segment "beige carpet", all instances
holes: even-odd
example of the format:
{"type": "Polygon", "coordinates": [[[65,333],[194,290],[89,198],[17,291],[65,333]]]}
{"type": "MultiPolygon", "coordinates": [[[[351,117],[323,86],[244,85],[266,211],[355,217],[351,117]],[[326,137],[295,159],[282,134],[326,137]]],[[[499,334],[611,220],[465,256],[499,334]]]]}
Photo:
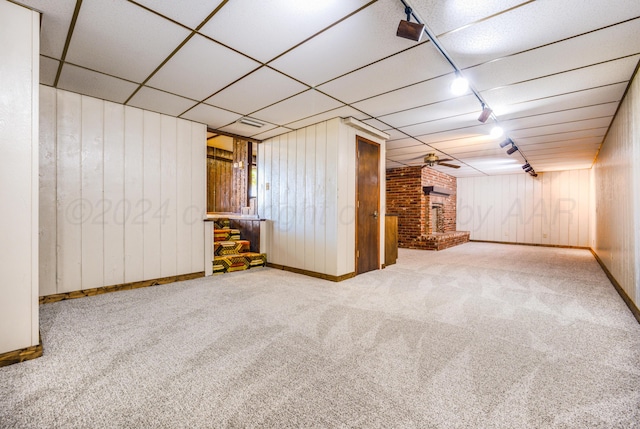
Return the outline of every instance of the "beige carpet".
{"type": "Polygon", "coordinates": [[[470,243],[439,252],[400,250],[398,264],[337,284],[265,267],[181,283],[91,297],[41,306],[41,332],[45,349],[43,358],[0,369],[0,428],[190,428],[257,427],[290,428],[311,427],[342,428],[640,428],[640,327],[588,251],[479,243],[470,243]]]}

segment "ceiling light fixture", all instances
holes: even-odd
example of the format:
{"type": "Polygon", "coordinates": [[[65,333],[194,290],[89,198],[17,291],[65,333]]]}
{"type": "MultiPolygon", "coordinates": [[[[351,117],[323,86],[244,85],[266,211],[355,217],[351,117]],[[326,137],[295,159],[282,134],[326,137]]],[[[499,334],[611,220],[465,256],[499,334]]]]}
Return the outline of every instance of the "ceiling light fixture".
{"type": "Polygon", "coordinates": [[[511,155],[512,154],[517,151],[518,151],[518,147],[514,144],[512,144],[512,147],[507,150],[507,154],[511,155]]]}
{"type": "Polygon", "coordinates": [[[496,126],[492,128],[490,132],[490,136],[493,138],[497,138],[501,137],[504,133],[503,129],[501,127],[497,126],[496,126]]]}
{"type": "Polygon", "coordinates": [[[492,113],[492,109],[491,109],[483,103],[482,104],[483,109],[478,119],[479,122],[484,123],[488,120],[492,113]]]}
{"type": "Polygon", "coordinates": [[[461,76],[460,74],[456,73],[456,78],[452,82],[450,88],[453,94],[457,96],[465,94],[469,88],[469,84],[468,80],[461,76]]]}
{"type": "Polygon", "coordinates": [[[530,168],[530,164],[528,163],[529,162],[525,163],[522,167],[523,170],[527,170],[525,169],[530,168]]]}
{"type": "Polygon", "coordinates": [[[265,125],[265,124],[261,122],[254,119],[248,118],[243,118],[245,117],[241,118],[236,122],[238,122],[247,125],[259,128],[265,125]]]}
{"type": "Polygon", "coordinates": [[[500,143],[500,147],[503,148],[511,144],[513,144],[513,141],[509,138],[507,138],[507,139],[500,143]]]}
{"type": "Polygon", "coordinates": [[[405,12],[407,15],[407,20],[401,20],[398,27],[396,35],[404,38],[418,42],[421,40],[423,33],[424,28],[424,24],[410,22],[410,17],[413,10],[408,6],[405,7],[405,12]]]}

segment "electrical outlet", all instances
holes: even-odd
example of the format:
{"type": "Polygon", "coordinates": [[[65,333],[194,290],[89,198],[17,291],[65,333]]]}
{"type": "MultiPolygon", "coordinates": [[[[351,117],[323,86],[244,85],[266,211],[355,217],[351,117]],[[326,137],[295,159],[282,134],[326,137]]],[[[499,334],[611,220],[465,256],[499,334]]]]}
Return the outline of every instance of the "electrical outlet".
{"type": "Polygon", "coordinates": [[[547,233],[543,233],[543,238],[547,238],[547,233]]]}
{"type": "Polygon", "coordinates": [[[266,183],[265,184],[265,190],[269,190],[270,188],[270,183],[268,182],[266,183]]]}

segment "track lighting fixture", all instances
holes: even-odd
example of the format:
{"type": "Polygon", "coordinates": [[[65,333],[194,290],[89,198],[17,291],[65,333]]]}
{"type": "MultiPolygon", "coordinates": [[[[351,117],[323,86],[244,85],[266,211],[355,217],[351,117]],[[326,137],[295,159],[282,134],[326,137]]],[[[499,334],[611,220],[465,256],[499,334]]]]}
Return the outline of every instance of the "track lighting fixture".
{"type": "Polygon", "coordinates": [[[456,77],[452,82],[450,87],[453,94],[458,96],[466,93],[469,87],[469,83],[468,83],[467,79],[466,79],[457,73],[456,72],[456,77]]]}
{"type": "Polygon", "coordinates": [[[503,148],[511,144],[512,145],[514,144],[512,140],[509,138],[507,138],[507,139],[500,143],[500,147],[503,148]]]}
{"type": "Polygon", "coordinates": [[[407,15],[407,20],[401,20],[398,27],[396,35],[404,38],[418,42],[420,41],[423,34],[424,24],[410,22],[410,18],[412,11],[411,7],[405,6],[405,12],[407,15]]]}
{"type": "Polygon", "coordinates": [[[490,136],[493,138],[497,138],[501,137],[504,133],[503,129],[501,127],[497,126],[496,126],[492,128],[490,132],[490,136]]]}
{"type": "Polygon", "coordinates": [[[533,170],[533,168],[529,166],[530,167],[525,168],[524,171],[528,173],[532,172],[533,170]]]}
{"type": "Polygon", "coordinates": [[[519,150],[518,149],[517,146],[514,144],[512,144],[512,147],[507,150],[507,155],[508,153],[510,155],[519,150]]]}
{"type": "Polygon", "coordinates": [[[492,109],[491,109],[483,103],[482,105],[483,109],[478,119],[479,122],[484,123],[487,121],[490,116],[492,112],[492,109]]]}
{"type": "Polygon", "coordinates": [[[522,169],[526,171],[526,169],[530,167],[530,165],[528,162],[526,163],[522,166],[522,169]]]}

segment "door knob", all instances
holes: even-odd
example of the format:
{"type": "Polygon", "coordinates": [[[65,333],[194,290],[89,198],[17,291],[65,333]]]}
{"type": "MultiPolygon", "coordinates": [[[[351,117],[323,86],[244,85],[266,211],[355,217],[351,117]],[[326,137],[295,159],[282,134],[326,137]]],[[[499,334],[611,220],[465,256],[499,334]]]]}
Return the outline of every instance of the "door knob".
{"type": "Polygon", "coordinates": [[[374,218],[375,219],[379,218],[378,217],[378,213],[377,210],[375,210],[372,215],[374,218]]]}

